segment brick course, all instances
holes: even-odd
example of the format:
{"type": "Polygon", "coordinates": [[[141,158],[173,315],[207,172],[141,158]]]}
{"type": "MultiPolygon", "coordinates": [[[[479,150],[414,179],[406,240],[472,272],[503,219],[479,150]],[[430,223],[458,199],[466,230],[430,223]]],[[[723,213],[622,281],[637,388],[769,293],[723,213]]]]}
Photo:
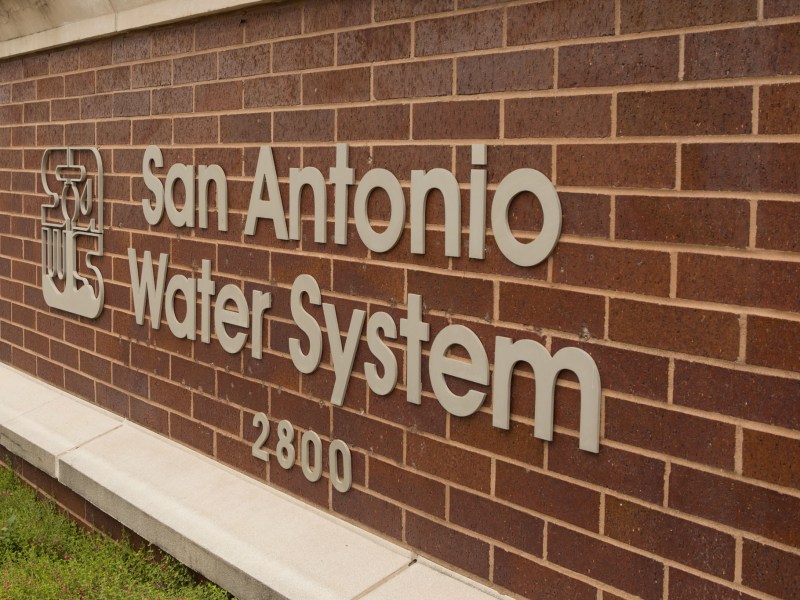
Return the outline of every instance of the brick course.
{"type": "MultiPolygon", "coordinates": [[[[798,589],[800,481],[796,458],[800,448],[800,237],[800,4],[789,0],[665,2],[650,0],[336,0],[297,1],[264,5],[0,61],[0,360],[422,553],[512,595],[529,598],[792,598],[798,589]],[[500,254],[489,230],[486,261],[460,257],[444,256],[443,205],[434,192],[427,205],[426,257],[410,254],[408,229],[389,253],[370,252],[349,223],[347,246],[315,243],[311,195],[303,193],[301,240],[280,241],[266,222],[250,237],[242,233],[259,146],[271,145],[285,199],[290,168],[316,166],[326,178],[335,160],[334,143],[347,141],[357,182],[370,167],[392,171],[408,196],[412,169],[444,168],[455,173],[462,192],[462,226],[469,224],[470,143],[488,144],[488,214],[498,182],[514,168],[535,168],[555,182],[563,208],[562,239],[546,262],[531,268],[516,267],[500,254]],[[524,365],[514,375],[509,432],[491,426],[491,399],[471,418],[453,417],[437,403],[426,371],[431,342],[424,343],[422,405],[406,402],[403,340],[389,340],[400,367],[400,386],[386,397],[368,390],[363,362],[375,360],[362,339],[343,408],[329,402],[335,379],[327,341],[319,370],[301,375],[291,362],[288,339],[304,336],[288,312],[289,287],[300,273],[313,274],[345,333],[353,309],[405,318],[407,293],[422,294],[432,337],[448,324],[466,325],[479,335],[492,362],[495,336],[535,339],[553,353],[566,346],[582,348],[595,359],[602,379],[604,424],[598,456],[577,449],[579,395],[574,375],[564,374],[557,384],[554,442],[533,438],[535,382],[524,365]],[[97,320],[80,319],[47,307],[41,295],[39,213],[44,194],[38,173],[45,146],[99,145],[105,167],[105,310],[97,320]],[[170,275],[198,276],[202,259],[212,260],[214,281],[273,293],[273,307],[264,317],[263,358],[173,337],[164,321],[158,331],[134,322],[127,248],[170,253],[170,275]],[[229,229],[220,232],[214,212],[206,229],[147,224],[142,215],[141,156],[149,143],[162,147],[165,165],[221,164],[228,179],[229,229]],[[285,472],[274,459],[276,434],[268,440],[269,466],[251,456],[254,412],[268,413],[274,432],[280,418],[321,435],[325,451],[323,478],[312,485],[297,467],[285,472]],[[352,450],[354,488],[344,496],[332,489],[326,448],[337,437],[352,450]]],[[[522,194],[509,207],[509,222],[520,239],[532,239],[541,226],[541,211],[531,195],[522,194]]],[[[23,465],[31,480],[89,524],[100,525],[104,515],[23,465]]],[[[389,212],[377,193],[368,209],[379,230],[389,212]]],[[[328,186],[328,237],[333,235],[333,188],[328,186]]],[[[450,379],[454,392],[470,388],[450,379]]]]}

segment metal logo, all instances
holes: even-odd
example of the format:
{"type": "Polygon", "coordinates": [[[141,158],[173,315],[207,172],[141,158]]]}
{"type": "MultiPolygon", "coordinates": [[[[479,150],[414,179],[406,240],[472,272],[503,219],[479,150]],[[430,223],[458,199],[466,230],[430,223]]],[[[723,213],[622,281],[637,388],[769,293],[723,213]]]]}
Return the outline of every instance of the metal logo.
{"type": "Polygon", "coordinates": [[[44,190],[51,202],[43,204],[41,211],[42,265],[42,288],[45,301],[51,307],[88,318],[96,318],[102,311],[104,303],[104,288],[102,276],[92,260],[103,256],[103,169],[101,156],[96,148],[86,147],[46,148],[42,160],[41,179],[44,190]],[[82,269],[80,257],[84,258],[82,269]]]}

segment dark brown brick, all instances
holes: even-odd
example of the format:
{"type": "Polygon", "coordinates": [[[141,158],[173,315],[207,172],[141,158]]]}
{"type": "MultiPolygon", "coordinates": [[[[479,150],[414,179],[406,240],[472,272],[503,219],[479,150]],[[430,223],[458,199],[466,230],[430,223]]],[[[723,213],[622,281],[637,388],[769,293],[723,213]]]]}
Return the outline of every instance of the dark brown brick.
{"type": "Polygon", "coordinates": [[[164,114],[189,113],[193,111],[193,89],[189,87],[176,88],[172,87],[170,88],[152,90],[152,106],[151,111],[153,115],[164,114]]]}
{"type": "Polygon", "coordinates": [[[332,435],[337,438],[346,440],[350,446],[361,448],[370,453],[398,462],[402,461],[403,453],[403,433],[402,429],[350,411],[336,407],[333,411],[333,430],[332,435]]]}
{"type": "Polygon", "coordinates": [[[609,337],[614,340],[626,342],[642,346],[717,358],[732,360],[738,356],[739,336],[739,325],[737,316],[733,314],[696,309],[636,302],[632,300],[612,299],[610,303],[609,324],[609,337]]]}
{"type": "Polygon", "coordinates": [[[224,143],[239,142],[267,142],[271,140],[271,119],[269,113],[245,113],[247,114],[226,115],[220,116],[220,141],[224,143]]]}
{"type": "Polygon", "coordinates": [[[464,14],[455,16],[428,20],[423,20],[415,22],[415,56],[427,56],[501,47],[502,43],[503,27],[503,16],[502,11],[497,10],[464,14]]]}
{"type": "Polygon", "coordinates": [[[194,99],[196,112],[221,111],[240,109],[242,106],[242,83],[238,81],[231,82],[215,83],[195,86],[195,92],[194,99]]]}
{"type": "Polygon", "coordinates": [[[690,521],[617,498],[607,497],[605,507],[605,534],[624,543],[720,577],[733,580],[735,553],[735,540],[731,535],[690,521]]]}
{"type": "Polygon", "coordinates": [[[712,245],[739,247],[745,247],[749,239],[749,203],[745,200],[718,198],[616,196],[615,232],[617,239],[624,239],[665,243],[712,245]]]}
{"type": "Polygon", "coordinates": [[[790,598],[800,589],[800,556],[783,550],[753,541],[745,539],[743,549],[742,579],[744,584],[777,597],[790,598]]]}
{"type": "Polygon", "coordinates": [[[371,20],[371,7],[369,3],[354,3],[347,0],[312,0],[304,5],[303,21],[305,33],[329,29],[348,27],[365,24],[371,20]]]}
{"type": "Polygon", "coordinates": [[[735,427],[729,424],[669,410],[658,407],[636,404],[609,396],[606,400],[606,436],[611,439],[659,453],[670,455],[732,471],[734,464],[735,440],[735,427]]]}
{"type": "Polygon", "coordinates": [[[450,521],[477,533],[497,540],[537,556],[542,556],[544,522],[536,517],[486,498],[453,488],[450,493],[450,521]]]}
{"type": "Polygon", "coordinates": [[[174,59],[173,64],[173,83],[177,85],[194,82],[211,80],[217,78],[217,58],[215,53],[207,53],[174,59]]]}
{"type": "Polygon", "coordinates": [[[141,116],[150,114],[150,91],[141,91],[139,92],[130,92],[118,93],[113,95],[113,116],[141,116]]]}
{"type": "Polygon", "coordinates": [[[734,28],[687,35],[685,43],[685,79],[690,80],[785,75],[800,74],[800,23],[765,27],[734,28]]]}
{"type": "Polygon", "coordinates": [[[681,511],[766,537],[788,545],[797,546],[800,539],[800,522],[794,518],[800,508],[800,498],[784,494],[737,480],[691,469],[673,464],[670,476],[669,506],[681,511]]]}
{"type": "Polygon", "coordinates": [[[603,297],[564,290],[511,283],[500,283],[500,320],[512,322],[522,322],[531,327],[540,327],[587,335],[601,336],[604,329],[605,303],[603,297]]]}
{"type": "MultiPolygon", "coordinates": [[[[177,411],[188,416],[191,414],[192,400],[192,393],[187,389],[172,383],[154,377],[150,377],[150,397],[152,401],[160,405],[173,411],[177,411]]],[[[145,347],[145,351],[149,348],[145,347]]]]}
{"type": "Polygon", "coordinates": [[[220,52],[219,57],[219,78],[223,79],[237,77],[245,77],[269,72],[270,58],[270,48],[268,44],[252,46],[220,52]]]}
{"type": "Polygon", "coordinates": [[[800,381],[707,365],[681,361],[675,361],[674,403],[707,411],[720,413],[739,418],[795,429],[800,428],[800,414],[795,408],[795,399],[800,392],[800,381]]]}
{"type": "Polygon", "coordinates": [[[169,413],[162,409],[153,405],[133,397],[130,397],[130,419],[135,422],[147,428],[168,437],[169,427],[169,413]]]}
{"type": "Polygon", "coordinates": [[[369,486],[371,490],[405,504],[440,518],[444,518],[445,512],[445,486],[441,483],[428,478],[421,475],[380,460],[373,458],[369,460],[369,486]]]}
{"type": "Polygon", "coordinates": [[[208,455],[213,455],[213,430],[198,422],[183,417],[174,413],[169,415],[170,437],[186,444],[208,455]]]}
{"type": "Polygon", "coordinates": [[[530,44],[543,41],[614,35],[614,0],[568,0],[566,1],[544,2],[514,7],[508,10],[508,45],[530,44]]]}
{"type": "Polygon", "coordinates": [[[450,528],[409,512],[406,516],[406,541],[414,547],[476,575],[488,579],[489,571],[489,544],[450,528]]]}
{"type": "Polygon", "coordinates": [[[173,120],[174,138],[175,143],[180,144],[213,143],[218,142],[218,117],[214,116],[205,116],[201,117],[178,118],[173,120]]]}
{"type": "Polygon", "coordinates": [[[488,493],[490,489],[491,462],[488,456],[476,453],[441,442],[434,439],[409,433],[406,442],[406,464],[416,469],[476,490],[488,493]]]}
{"type": "Polygon", "coordinates": [[[300,103],[301,91],[300,85],[301,79],[299,75],[284,75],[244,80],[244,104],[245,108],[295,105],[300,103]]]}
{"type": "Polygon", "coordinates": [[[498,429],[492,426],[491,417],[488,413],[479,412],[467,418],[451,419],[450,428],[450,438],[455,441],[475,448],[479,448],[488,452],[500,454],[533,466],[542,466],[544,450],[544,442],[533,437],[533,426],[513,421],[509,430],[498,429]]]}
{"type": "Polygon", "coordinates": [[[78,120],[80,117],[80,102],[78,98],[69,98],[71,99],[55,100],[51,101],[51,119],[54,121],[65,121],[78,120]]]}
{"type": "Polygon", "coordinates": [[[338,262],[335,266],[333,276],[333,290],[337,292],[357,296],[377,297],[386,302],[403,302],[404,280],[403,270],[359,262],[338,262]]]}
{"type": "Polygon", "coordinates": [[[130,120],[117,120],[109,122],[101,122],[97,123],[96,128],[97,144],[119,145],[126,145],[130,144],[131,134],[131,124],[130,120]]]}
{"type": "Polygon", "coordinates": [[[754,597],[719,584],[676,569],[670,566],[669,573],[669,599],[674,600],[695,600],[699,598],[713,598],[717,600],[755,600],[754,597]]]}
{"type": "MultiPolygon", "coordinates": [[[[486,168],[488,183],[499,183],[512,171],[521,166],[538,170],[547,176],[551,175],[552,149],[549,145],[498,145],[487,145],[488,164],[486,168]]],[[[533,230],[540,226],[541,216],[531,214],[531,207],[540,213],[540,209],[533,195],[522,193],[509,206],[509,220],[512,230],[519,229],[531,229],[530,224],[534,223],[533,230]]],[[[456,176],[459,181],[469,181],[472,167],[470,146],[457,146],[456,151],[456,176]]]]}
{"type": "Polygon", "coordinates": [[[311,69],[332,66],[334,59],[334,38],[331,34],[314,37],[278,42],[273,45],[273,72],[311,69]]]}
{"type": "Polygon", "coordinates": [[[558,86],[563,88],[629,85],[633,84],[671,82],[678,80],[678,37],[659,37],[619,42],[587,44],[559,48],[558,86]]]}
{"type": "Polygon", "coordinates": [[[64,78],[60,76],[55,76],[36,80],[36,98],[40,100],[55,98],[59,98],[64,96],[64,78]]]}
{"type": "Polygon", "coordinates": [[[172,66],[171,61],[165,60],[153,62],[133,65],[131,68],[131,88],[153,87],[170,85],[172,81],[172,66]]]}
{"type": "Polygon", "coordinates": [[[766,85],[759,88],[759,133],[768,134],[800,134],[800,113],[796,109],[800,101],[800,84],[780,84],[776,85],[766,85]]]}
{"type": "Polygon", "coordinates": [[[536,98],[514,99],[505,101],[505,136],[511,138],[589,137],[609,137],[611,133],[611,97],[607,95],[582,95],[553,98],[536,98]]]}
{"type": "Polygon", "coordinates": [[[534,50],[466,57],[457,59],[457,94],[473,94],[525,90],[536,90],[552,88],[553,82],[553,50],[534,50]]]}
{"type": "Polygon", "coordinates": [[[535,598],[543,600],[560,600],[567,598],[574,600],[596,600],[597,594],[594,587],[576,579],[571,578],[540,564],[529,560],[517,554],[510,553],[499,547],[495,547],[494,554],[494,567],[493,580],[496,584],[529,598],[535,598]]]}
{"type": "Polygon", "coordinates": [[[765,317],[749,316],[747,324],[747,363],[792,371],[800,371],[800,322],[765,317]]]}
{"type": "Polygon", "coordinates": [[[118,63],[144,60],[150,57],[151,39],[150,32],[139,32],[129,33],[120,37],[116,37],[112,42],[112,58],[114,63],[118,63]]]}
{"type": "Polygon", "coordinates": [[[795,235],[800,225],[800,204],[794,202],[762,201],[758,203],[756,243],[759,247],[764,248],[794,252],[800,251],[800,236],[795,235]]]}
{"type": "Polygon", "coordinates": [[[744,429],[743,456],[743,475],[788,487],[800,488],[800,465],[796,459],[800,452],[800,440],[798,440],[769,433],[744,429]]]}
{"type": "Polygon", "coordinates": [[[131,80],[130,67],[126,66],[97,70],[96,75],[96,86],[97,92],[111,92],[129,89],[131,80]]]}
{"type": "Polygon", "coordinates": [[[408,57],[410,53],[410,24],[401,24],[348,31],[339,33],[337,39],[338,46],[337,53],[337,62],[341,65],[360,63],[371,63],[408,57]]]}
{"type": "Polygon", "coordinates": [[[368,67],[332,70],[307,74],[302,76],[303,104],[326,104],[352,102],[369,100],[370,90],[370,71],[368,67]]]}
{"type": "Polygon", "coordinates": [[[569,185],[672,189],[675,185],[675,147],[667,144],[582,144],[580,145],[566,145],[558,147],[558,185],[569,185]]]}
{"type": "Polygon", "coordinates": [[[499,134],[499,103],[494,99],[484,101],[438,102],[415,104],[413,111],[413,139],[445,139],[496,138],[499,134]]]}
{"type": "Polygon", "coordinates": [[[401,508],[382,499],[356,489],[351,489],[345,495],[334,491],[333,500],[333,511],[343,514],[358,522],[398,540],[402,538],[402,512],[401,508]]]}
{"type": "Polygon", "coordinates": [[[152,55],[155,57],[175,54],[179,54],[191,51],[194,47],[194,23],[186,24],[175,24],[160,28],[156,30],[152,33],[152,55]]]}
{"type": "Polygon", "coordinates": [[[381,105],[374,106],[351,108],[341,108],[338,112],[338,140],[363,140],[392,139],[396,140],[409,139],[409,119],[410,111],[408,105],[381,105]]]}
{"type": "Polygon", "coordinates": [[[679,90],[659,92],[636,92],[619,94],[617,109],[617,128],[619,136],[654,136],[733,135],[750,133],[752,117],[752,89],[743,87],[690,90],[679,90]]]}
{"type": "Polygon", "coordinates": [[[593,531],[599,531],[599,493],[552,476],[530,470],[498,460],[496,466],[495,495],[499,498],[533,511],[575,524],[580,527],[593,531]]]}
{"type": "Polygon", "coordinates": [[[216,456],[218,460],[240,470],[250,474],[260,480],[264,480],[266,476],[267,463],[251,455],[251,444],[242,442],[241,440],[230,437],[217,432],[215,435],[216,441],[216,456]]]}
{"type": "MultiPolygon", "coordinates": [[[[133,145],[158,144],[167,145],[171,144],[172,138],[172,119],[147,119],[133,121],[133,145]]],[[[138,168],[129,172],[136,173],[141,173],[141,160],[138,168]]]]}
{"type": "Polygon", "coordinates": [[[79,56],[80,52],[79,47],[72,47],[51,51],[49,57],[49,70],[51,74],[64,73],[70,71],[76,71],[79,67],[79,56]]]}
{"type": "Polygon", "coordinates": [[[669,295],[670,275],[670,259],[668,253],[608,247],[561,243],[553,254],[553,281],[586,287],[633,292],[648,295],[665,296],[669,295]]]}
{"type": "Polygon", "coordinates": [[[108,38],[83,45],[80,48],[80,69],[88,69],[100,66],[111,64],[112,60],[112,42],[108,38]]]}
{"type": "Polygon", "coordinates": [[[274,113],[274,142],[311,141],[320,141],[333,139],[334,133],[334,111],[326,109],[320,110],[288,111],[274,113]]]}
{"type": "Polygon", "coordinates": [[[800,193],[800,176],[794,167],[800,159],[800,144],[752,143],[742,144],[688,144],[682,147],[682,185],[684,189],[757,192],[800,193]]]}
{"type": "Polygon", "coordinates": [[[231,14],[229,15],[216,15],[212,18],[199,21],[195,26],[195,50],[201,50],[241,44],[244,37],[245,21],[240,14],[231,14]]]}
{"type": "Polygon", "coordinates": [[[765,0],[764,5],[764,16],[768,18],[786,16],[791,16],[800,14],[800,3],[796,0],[765,0]]]}
{"type": "Polygon", "coordinates": [[[490,320],[493,314],[493,286],[492,282],[482,279],[469,278],[458,275],[445,275],[438,273],[431,273],[420,271],[408,271],[408,292],[422,294],[426,310],[439,310],[453,313],[469,315],[490,320]]]}
{"type": "Polygon", "coordinates": [[[50,120],[50,104],[47,100],[42,102],[35,102],[25,103],[23,107],[24,109],[24,123],[31,123],[46,122],[50,120]]]}
{"type": "Polygon", "coordinates": [[[680,254],[678,264],[678,297],[745,306],[761,307],[794,312],[800,311],[800,300],[794,292],[800,285],[800,264],[796,263],[694,254],[680,254]],[[730,281],[736,281],[736,285],[730,285],[730,281]]]}
{"type": "Polygon", "coordinates": [[[453,64],[451,60],[433,60],[429,61],[418,61],[373,67],[373,92],[376,99],[406,98],[449,95],[452,91],[452,76],[453,64]]]}
{"type": "Polygon", "coordinates": [[[660,2],[656,0],[623,0],[621,7],[621,33],[628,33],[678,28],[753,20],[757,17],[757,2],[753,0],[745,0],[738,2],[727,2],[716,0],[701,0],[693,2],[660,2]]]}
{"type": "Polygon", "coordinates": [[[643,599],[660,599],[662,595],[663,577],[663,566],[654,560],[582,534],[551,524],[548,528],[548,560],[582,574],[605,582],[643,599]],[[624,569],[617,568],[622,564],[626,565],[624,569]]]}
{"type": "Polygon", "coordinates": [[[598,454],[590,453],[579,449],[577,439],[557,433],[553,441],[548,446],[548,469],[580,480],[585,481],[654,503],[661,503],[663,496],[663,487],[665,466],[662,460],[646,457],[612,447],[604,446],[598,454]]]}
{"type": "Polygon", "coordinates": [[[374,17],[376,21],[382,21],[434,13],[453,10],[454,0],[375,0],[374,17]]]}

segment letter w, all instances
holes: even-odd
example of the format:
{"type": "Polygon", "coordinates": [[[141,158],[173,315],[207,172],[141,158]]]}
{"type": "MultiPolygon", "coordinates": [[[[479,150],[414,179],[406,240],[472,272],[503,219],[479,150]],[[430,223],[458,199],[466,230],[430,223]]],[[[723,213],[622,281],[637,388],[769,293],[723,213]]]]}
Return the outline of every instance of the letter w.
{"type": "Polygon", "coordinates": [[[149,304],[151,319],[151,327],[158,330],[160,326],[166,276],[169,260],[169,256],[165,253],[161,253],[159,259],[157,285],[154,279],[152,255],[150,251],[144,251],[141,278],[137,268],[137,260],[136,251],[132,248],[128,248],[128,255],[133,293],[136,324],[144,325],[145,313],[145,301],[149,304]]]}

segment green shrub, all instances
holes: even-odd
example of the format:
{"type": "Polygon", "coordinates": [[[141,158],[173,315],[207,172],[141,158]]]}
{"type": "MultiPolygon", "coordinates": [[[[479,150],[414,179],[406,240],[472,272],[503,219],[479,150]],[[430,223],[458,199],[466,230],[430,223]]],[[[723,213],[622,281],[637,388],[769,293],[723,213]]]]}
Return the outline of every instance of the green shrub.
{"type": "Polygon", "coordinates": [[[157,558],[152,548],[137,550],[125,541],[119,542],[97,533],[87,533],[58,511],[51,502],[37,500],[34,491],[19,480],[14,472],[0,467],[0,598],[27,600],[34,598],[43,600],[84,599],[112,600],[121,599],[144,599],[229,600],[229,594],[213,584],[195,582],[189,569],[170,557],[157,558]]]}

